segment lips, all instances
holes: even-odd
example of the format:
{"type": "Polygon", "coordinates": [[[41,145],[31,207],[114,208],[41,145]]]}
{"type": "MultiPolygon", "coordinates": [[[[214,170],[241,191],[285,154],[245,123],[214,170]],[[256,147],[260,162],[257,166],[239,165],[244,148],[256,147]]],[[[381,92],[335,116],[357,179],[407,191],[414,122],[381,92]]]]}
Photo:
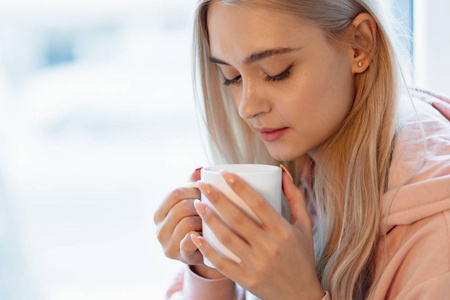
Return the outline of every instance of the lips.
{"type": "Polygon", "coordinates": [[[285,128],[256,128],[257,131],[259,131],[262,139],[267,142],[273,142],[278,140],[290,129],[287,127],[283,127],[285,128]]]}

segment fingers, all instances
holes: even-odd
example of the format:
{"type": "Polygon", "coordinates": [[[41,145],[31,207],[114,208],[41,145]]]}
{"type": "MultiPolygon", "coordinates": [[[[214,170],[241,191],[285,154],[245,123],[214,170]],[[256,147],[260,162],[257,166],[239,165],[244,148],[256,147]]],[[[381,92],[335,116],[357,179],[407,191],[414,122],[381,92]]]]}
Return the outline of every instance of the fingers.
{"type": "Polygon", "coordinates": [[[158,223],[157,236],[161,243],[164,241],[164,236],[170,236],[174,231],[176,226],[183,218],[191,216],[198,216],[194,206],[194,200],[182,200],[177,203],[174,206],[170,211],[166,217],[162,222],[158,223]]]}
{"type": "MultiPolygon", "coordinates": [[[[171,192],[156,211],[154,215],[154,221],[157,227],[157,238],[164,250],[165,255],[169,258],[176,259],[189,264],[197,264],[202,262],[202,255],[195,246],[190,238],[190,234],[198,234],[202,229],[202,221],[195,209],[193,203],[194,200],[200,198],[200,192],[198,188],[194,187],[179,188],[171,192]]],[[[191,176],[191,180],[195,180],[200,174],[200,167],[191,176]]]]}
{"type": "Polygon", "coordinates": [[[222,176],[233,191],[241,197],[256,216],[260,220],[263,222],[262,227],[270,227],[268,223],[272,225],[277,224],[279,219],[282,218],[280,215],[261,194],[256,191],[245,181],[235,174],[224,171],[221,171],[222,176]]]}
{"type": "Polygon", "coordinates": [[[190,236],[193,235],[197,236],[197,237],[202,235],[198,232],[196,231],[192,231],[187,233],[183,239],[180,244],[180,254],[184,261],[192,265],[198,264],[202,264],[203,262],[203,256],[196,246],[193,242],[190,236]]]}
{"type": "Polygon", "coordinates": [[[282,171],[282,185],[283,191],[288,202],[290,213],[290,223],[294,224],[298,222],[302,222],[303,224],[308,225],[310,221],[310,219],[307,211],[307,207],[303,193],[301,191],[294,183],[291,176],[284,166],[281,165],[282,171]]]}
{"type": "MultiPolygon", "coordinates": [[[[233,230],[236,233],[246,241],[251,244],[258,240],[258,230],[261,229],[260,224],[261,222],[250,216],[225,196],[222,192],[212,185],[201,182],[198,182],[198,186],[217,212],[220,212],[220,216],[226,224],[228,224],[233,230]]],[[[195,202],[198,214],[202,211],[197,208],[207,207],[196,201],[195,202]]],[[[205,217],[202,215],[202,219],[206,222],[205,217]]],[[[223,244],[227,245],[227,241],[223,244]]],[[[214,231],[214,228],[210,228],[214,231]]]]}
{"type": "Polygon", "coordinates": [[[198,168],[191,174],[189,181],[191,182],[195,182],[199,180],[200,180],[200,176],[202,167],[198,168]]]}
{"type": "Polygon", "coordinates": [[[182,241],[188,233],[199,232],[202,230],[202,219],[198,216],[194,216],[192,217],[188,217],[184,218],[179,222],[175,228],[174,232],[173,230],[172,238],[177,244],[181,244],[182,241]]]}
{"type": "Polygon", "coordinates": [[[204,257],[206,257],[221,273],[230,278],[237,278],[238,272],[240,268],[239,264],[231,260],[224,257],[215,250],[204,238],[199,236],[191,235],[191,239],[200,251],[204,257]]]}
{"type": "Polygon", "coordinates": [[[202,222],[199,216],[194,217],[186,217],[181,220],[176,226],[173,232],[165,231],[165,234],[158,234],[158,238],[163,246],[164,250],[164,254],[169,258],[174,259],[180,259],[182,255],[181,254],[181,245],[183,240],[188,233],[192,233],[195,231],[200,231],[202,227],[202,222]]]}
{"type": "Polygon", "coordinates": [[[179,247],[180,242],[187,233],[191,231],[200,231],[202,227],[201,224],[201,220],[197,213],[193,204],[194,200],[182,200],[175,205],[170,211],[167,217],[160,223],[158,223],[157,230],[157,239],[162,244],[167,257],[174,258],[179,251],[179,247]]]}
{"type": "Polygon", "coordinates": [[[181,241],[180,246],[180,251],[183,257],[187,260],[189,260],[189,256],[191,252],[192,253],[198,251],[198,250],[195,244],[192,242],[191,235],[192,234],[196,236],[201,236],[201,234],[199,232],[195,231],[191,231],[190,233],[189,231],[181,241]]]}
{"type": "Polygon", "coordinates": [[[186,199],[194,200],[200,198],[200,191],[196,188],[178,188],[171,192],[165,199],[161,205],[156,211],[154,215],[154,224],[158,224],[165,220],[167,216],[173,207],[178,203],[186,199]]]}
{"type": "MultiPolygon", "coordinates": [[[[195,202],[195,206],[198,212],[202,219],[214,233],[215,237],[232,252],[239,257],[244,258],[244,254],[248,251],[249,246],[239,235],[239,230],[242,226],[232,223],[233,229],[226,225],[216,213],[205,204],[197,200],[195,202]]],[[[254,224],[247,216],[248,221],[254,224]]]]}

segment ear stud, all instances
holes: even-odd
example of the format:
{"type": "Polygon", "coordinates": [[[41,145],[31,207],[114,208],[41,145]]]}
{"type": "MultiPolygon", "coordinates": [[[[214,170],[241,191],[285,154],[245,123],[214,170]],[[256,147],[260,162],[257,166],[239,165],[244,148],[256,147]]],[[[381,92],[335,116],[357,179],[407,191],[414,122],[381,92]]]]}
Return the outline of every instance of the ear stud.
{"type": "Polygon", "coordinates": [[[362,67],[363,65],[364,64],[360,61],[358,64],[359,67],[362,67]]]}

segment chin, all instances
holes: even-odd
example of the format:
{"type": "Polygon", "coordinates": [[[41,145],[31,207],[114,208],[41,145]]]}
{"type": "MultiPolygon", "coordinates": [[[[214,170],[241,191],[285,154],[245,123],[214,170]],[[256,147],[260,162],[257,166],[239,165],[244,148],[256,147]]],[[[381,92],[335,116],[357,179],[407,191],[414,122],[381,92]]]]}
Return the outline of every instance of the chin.
{"type": "Polygon", "coordinates": [[[306,143],[301,143],[299,146],[299,143],[289,143],[291,144],[283,143],[278,144],[266,144],[266,148],[269,153],[271,157],[278,161],[292,161],[305,155],[310,149],[308,148],[306,143]]]}
{"type": "Polygon", "coordinates": [[[299,153],[292,153],[285,151],[269,151],[270,154],[275,160],[280,161],[292,161],[300,157],[306,153],[297,154],[299,153]]]}

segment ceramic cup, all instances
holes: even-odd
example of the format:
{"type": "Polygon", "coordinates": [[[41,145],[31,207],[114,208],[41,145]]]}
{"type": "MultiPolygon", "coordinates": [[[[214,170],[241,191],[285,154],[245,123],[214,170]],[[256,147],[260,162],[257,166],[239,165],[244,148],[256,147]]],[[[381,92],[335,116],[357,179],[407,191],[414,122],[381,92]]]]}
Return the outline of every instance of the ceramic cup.
{"type": "MultiPolygon", "coordinates": [[[[222,170],[236,174],[244,180],[265,198],[277,212],[281,214],[282,191],[281,180],[282,172],[280,167],[270,165],[252,164],[230,164],[226,165],[219,165],[206,167],[201,170],[201,181],[212,185],[216,187],[238,206],[258,221],[258,219],[254,213],[247,205],[228,185],[220,174],[222,170]]],[[[222,244],[214,235],[207,225],[203,222],[203,237],[224,256],[237,262],[241,262],[239,258],[222,244]]],[[[217,211],[213,205],[209,201],[206,196],[202,194],[201,201],[205,203],[220,216],[220,211],[217,211]]],[[[204,264],[210,267],[214,267],[205,257],[204,264]]]]}

